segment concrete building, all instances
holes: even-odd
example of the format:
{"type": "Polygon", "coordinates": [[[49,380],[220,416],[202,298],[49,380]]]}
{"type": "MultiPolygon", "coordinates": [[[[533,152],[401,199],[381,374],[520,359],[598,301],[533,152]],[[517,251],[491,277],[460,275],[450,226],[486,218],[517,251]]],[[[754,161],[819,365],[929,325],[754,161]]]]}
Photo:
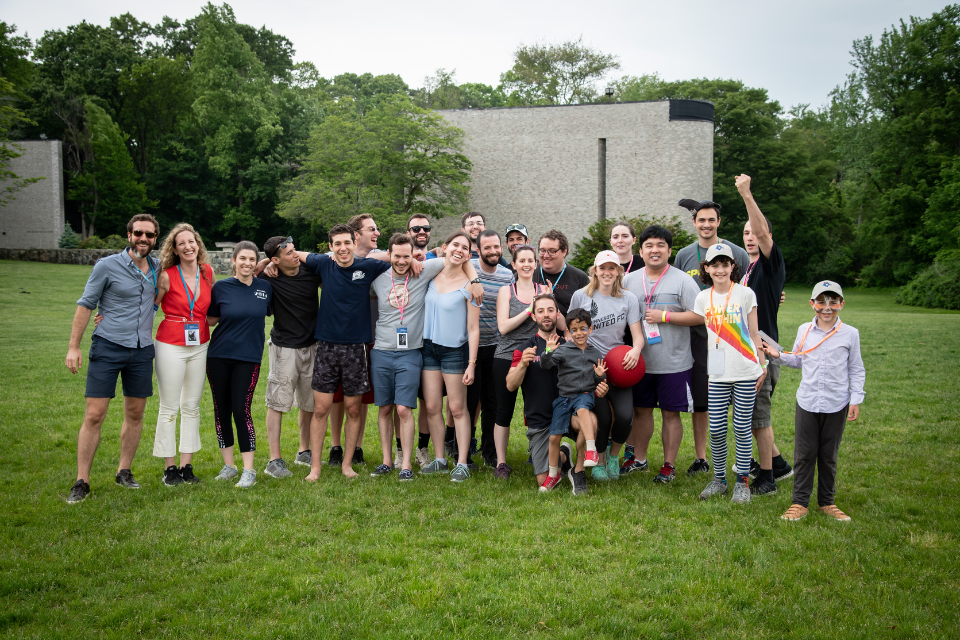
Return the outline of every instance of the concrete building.
{"type": "MultiPolygon", "coordinates": [[[[57,140],[16,141],[23,150],[23,155],[12,160],[9,169],[20,178],[43,177],[44,179],[32,184],[13,194],[15,199],[0,208],[0,249],[57,249],[59,239],[65,228],[62,159],[62,142],[57,140]]],[[[5,184],[0,180],[0,189],[5,184]]]]}
{"type": "MultiPolygon", "coordinates": [[[[471,208],[484,214],[488,227],[502,233],[509,223],[524,222],[535,242],[544,231],[554,228],[563,231],[574,245],[599,218],[678,216],[688,226],[691,220],[676,204],[681,198],[712,199],[714,107],[710,102],[687,100],[664,101],[440,111],[448,122],[466,131],[465,154],[472,160],[471,208]]],[[[458,220],[437,220],[434,240],[441,239],[460,226],[458,220]]]]}

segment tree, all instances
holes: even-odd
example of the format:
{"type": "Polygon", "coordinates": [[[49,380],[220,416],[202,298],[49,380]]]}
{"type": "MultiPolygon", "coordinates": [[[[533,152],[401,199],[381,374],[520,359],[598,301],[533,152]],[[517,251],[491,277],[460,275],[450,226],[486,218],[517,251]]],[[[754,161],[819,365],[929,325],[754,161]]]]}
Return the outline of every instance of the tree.
{"type": "Polygon", "coordinates": [[[416,105],[424,108],[437,109],[473,109],[505,106],[507,98],[501,87],[495,88],[488,85],[476,83],[466,83],[458,86],[455,81],[456,70],[448,72],[443,68],[439,68],[433,76],[425,77],[423,88],[411,92],[416,105]]]}
{"type": "Polygon", "coordinates": [[[508,106],[572,104],[591,102],[598,95],[594,84],[604,78],[609,71],[621,68],[617,56],[602,53],[584,45],[581,38],[556,45],[537,43],[529,46],[521,44],[514,53],[514,66],[500,77],[505,92],[509,95],[508,106]]]}
{"type": "Polygon", "coordinates": [[[592,266],[595,258],[600,251],[612,249],[609,242],[612,228],[620,222],[626,222],[632,225],[638,234],[646,227],[654,224],[662,226],[670,230],[673,234],[673,240],[671,262],[679,249],[691,243],[697,238],[685,229],[682,223],[675,218],[668,219],[663,217],[647,219],[637,217],[624,220],[603,219],[590,226],[585,237],[575,246],[569,263],[586,272],[592,266]]]}
{"type": "Polygon", "coordinates": [[[20,124],[29,122],[22,111],[13,106],[15,98],[15,86],[5,78],[0,77],[0,206],[4,206],[15,198],[14,194],[21,189],[42,179],[38,177],[30,178],[21,178],[8,168],[12,160],[22,155],[24,148],[10,141],[9,132],[20,124]]]}
{"type": "Polygon", "coordinates": [[[28,59],[32,44],[30,38],[16,35],[17,27],[4,22],[0,22],[0,77],[6,78],[17,92],[26,88],[32,78],[34,65],[28,59]]]}
{"type": "Polygon", "coordinates": [[[309,142],[309,153],[297,178],[288,185],[280,211],[282,218],[308,220],[317,229],[326,229],[359,213],[372,213],[386,231],[403,229],[406,218],[416,212],[434,218],[460,213],[468,204],[469,188],[467,182],[472,165],[462,153],[463,131],[446,123],[439,114],[417,107],[405,96],[390,96],[362,115],[356,112],[328,115],[314,131],[309,142]]]}

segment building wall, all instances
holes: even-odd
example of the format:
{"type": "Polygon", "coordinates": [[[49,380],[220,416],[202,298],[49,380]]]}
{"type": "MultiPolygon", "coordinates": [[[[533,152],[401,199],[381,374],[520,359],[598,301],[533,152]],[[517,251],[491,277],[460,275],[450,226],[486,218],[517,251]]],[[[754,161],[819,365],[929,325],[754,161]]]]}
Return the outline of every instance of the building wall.
{"type": "MultiPolygon", "coordinates": [[[[62,143],[58,140],[17,141],[24,154],[12,160],[9,169],[20,178],[41,177],[45,178],[13,194],[15,199],[0,208],[0,248],[15,249],[55,249],[64,230],[64,209],[62,159],[62,143]]],[[[0,180],[0,187],[4,186],[0,180]]]]}
{"type": "MultiPolygon", "coordinates": [[[[598,220],[605,201],[606,218],[677,216],[689,226],[689,216],[676,205],[681,198],[712,199],[713,143],[712,121],[671,119],[671,101],[648,102],[471,110],[448,110],[439,112],[451,123],[466,132],[465,153],[474,162],[471,186],[471,208],[485,214],[487,226],[502,233],[506,226],[514,222],[525,223],[534,241],[545,231],[554,228],[564,231],[572,244],[584,237],[589,226],[598,220]],[[605,200],[601,198],[601,140],[605,140],[605,200]]],[[[460,226],[458,221],[447,219],[437,222],[433,240],[441,239],[460,226]]],[[[697,103],[702,111],[705,105],[712,120],[712,104],[697,103]]]]}

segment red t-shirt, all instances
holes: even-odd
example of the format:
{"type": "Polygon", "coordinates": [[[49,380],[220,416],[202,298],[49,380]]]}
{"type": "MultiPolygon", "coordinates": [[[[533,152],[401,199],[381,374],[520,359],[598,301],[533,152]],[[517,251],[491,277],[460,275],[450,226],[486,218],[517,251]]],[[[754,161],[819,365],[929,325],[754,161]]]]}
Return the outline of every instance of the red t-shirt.
{"type": "Polygon", "coordinates": [[[215,280],[211,265],[202,265],[203,272],[199,278],[198,293],[193,309],[192,321],[190,310],[188,292],[184,285],[185,279],[190,286],[197,277],[196,272],[190,274],[184,273],[182,279],[177,265],[166,269],[170,286],[161,303],[161,308],[165,316],[157,330],[156,340],[168,344],[185,346],[184,323],[196,323],[200,325],[200,339],[201,345],[210,341],[210,331],[206,319],[211,300],[211,282],[215,280]]]}

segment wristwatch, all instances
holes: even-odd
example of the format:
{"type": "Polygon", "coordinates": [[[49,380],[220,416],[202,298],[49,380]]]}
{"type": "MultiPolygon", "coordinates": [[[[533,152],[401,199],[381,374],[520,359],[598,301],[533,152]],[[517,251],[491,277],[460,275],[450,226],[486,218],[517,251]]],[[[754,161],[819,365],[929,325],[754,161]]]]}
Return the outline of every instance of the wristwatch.
{"type": "Polygon", "coordinates": [[[470,284],[480,284],[481,282],[480,278],[478,277],[470,281],[470,284]]]}

